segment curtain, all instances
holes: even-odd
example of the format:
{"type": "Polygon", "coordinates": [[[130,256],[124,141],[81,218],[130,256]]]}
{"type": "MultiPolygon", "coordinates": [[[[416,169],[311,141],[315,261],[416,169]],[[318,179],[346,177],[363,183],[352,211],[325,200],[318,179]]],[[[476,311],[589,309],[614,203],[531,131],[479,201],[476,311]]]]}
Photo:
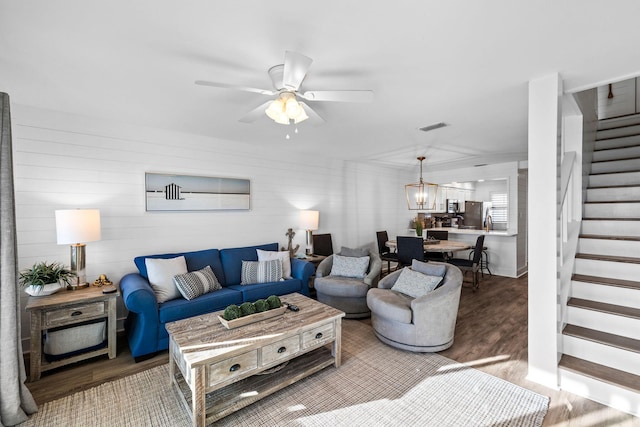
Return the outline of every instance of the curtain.
{"type": "Polygon", "coordinates": [[[0,426],[12,426],[27,420],[28,415],[37,411],[37,406],[31,394],[25,385],[26,376],[21,343],[21,317],[19,293],[17,282],[17,251],[14,195],[9,96],[0,92],[0,344],[0,426]]]}

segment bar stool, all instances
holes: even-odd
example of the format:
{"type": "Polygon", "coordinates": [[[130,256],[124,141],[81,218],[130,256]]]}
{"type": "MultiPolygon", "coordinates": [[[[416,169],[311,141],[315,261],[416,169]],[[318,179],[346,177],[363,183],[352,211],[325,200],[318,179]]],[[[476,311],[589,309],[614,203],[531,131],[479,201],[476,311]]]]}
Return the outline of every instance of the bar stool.
{"type": "MultiPolygon", "coordinates": [[[[484,277],[484,270],[485,268],[492,277],[492,273],[489,268],[489,262],[488,251],[487,253],[488,248],[485,246],[483,246],[479,266],[482,277],[484,277]]],[[[470,247],[469,259],[472,259],[473,255],[475,251],[475,246],[470,247]]]]}

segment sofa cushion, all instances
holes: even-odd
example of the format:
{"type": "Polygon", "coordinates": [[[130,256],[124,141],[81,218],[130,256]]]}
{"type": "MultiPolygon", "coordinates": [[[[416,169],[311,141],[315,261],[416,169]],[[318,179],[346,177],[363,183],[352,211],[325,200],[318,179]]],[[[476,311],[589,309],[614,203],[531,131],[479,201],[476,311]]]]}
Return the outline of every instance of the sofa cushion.
{"type": "MultiPolygon", "coordinates": [[[[242,261],[257,261],[257,250],[259,249],[267,251],[278,251],[278,243],[273,243],[269,244],[238,248],[220,249],[220,258],[224,272],[225,280],[226,285],[239,285],[241,281],[242,261]]],[[[216,272],[214,268],[214,273],[216,272]]]]}
{"type": "Polygon", "coordinates": [[[159,309],[159,319],[162,324],[212,312],[222,310],[231,304],[241,304],[243,301],[241,293],[235,290],[226,288],[223,288],[214,292],[208,293],[191,300],[180,298],[160,304],[159,309]]]}
{"type": "Polygon", "coordinates": [[[289,279],[275,282],[246,285],[233,285],[228,288],[241,292],[243,297],[244,301],[254,302],[258,299],[264,299],[271,295],[284,295],[289,293],[298,292],[302,289],[301,281],[298,279],[289,279]]]}
{"type": "Polygon", "coordinates": [[[338,255],[349,257],[364,257],[369,255],[369,250],[366,248],[355,248],[341,247],[341,249],[338,255]]]}
{"type": "Polygon", "coordinates": [[[411,269],[413,270],[427,275],[444,277],[446,273],[446,265],[442,263],[424,262],[413,259],[412,262],[411,269]]]}
{"type": "Polygon", "coordinates": [[[412,323],[412,316],[411,301],[414,299],[402,293],[390,292],[386,289],[372,288],[367,294],[367,304],[370,310],[380,316],[390,320],[406,324],[412,323]]]}
{"type": "Polygon", "coordinates": [[[431,276],[411,270],[409,267],[404,267],[391,290],[399,292],[414,298],[417,298],[426,294],[434,290],[442,280],[443,278],[439,276],[431,276]]]}
{"type": "Polygon", "coordinates": [[[281,260],[282,270],[282,279],[291,279],[291,266],[290,255],[288,251],[266,251],[258,249],[257,251],[258,261],[269,261],[275,259],[281,260]]]}
{"type": "Polygon", "coordinates": [[[138,269],[141,276],[148,279],[147,268],[146,270],[145,259],[149,258],[162,259],[174,258],[180,256],[184,256],[186,261],[188,271],[197,271],[209,265],[220,283],[224,286],[226,281],[220,257],[219,249],[208,249],[204,250],[179,253],[160,254],[135,257],[134,262],[138,269]]]}
{"type": "Polygon", "coordinates": [[[200,270],[179,275],[173,277],[174,282],[181,295],[187,300],[191,300],[201,295],[221,289],[221,286],[209,265],[206,267],[200,270]]]}
{"type": "Polygon", "coordinates": [[[177,298],[181,296],[173,280],[174,276],[187,273],[187,268],[184,256],[180,256],[175,258],[163,259],[153,259],[149,258],[145,260],[146,267],[148,274],[150,284],[155,294],[157,302],[162,303],[177,298]]]}
{"type": "Polygon", "coordinates": [[[359,278],[365,277],[369,264],[370,256],[360,257],[350,257],[338,255],[333,255],[333,262],[330,275],[337,276],[359,278]]]}
{"type": "Polygon", "coordinates": [[[337,297],[353,297],[360,298],[365,297],[370,287],[360,279],[337,276],[329,275],[331,276],[317,277],[314,281],[314,288],[320,293],[337,297]]]}

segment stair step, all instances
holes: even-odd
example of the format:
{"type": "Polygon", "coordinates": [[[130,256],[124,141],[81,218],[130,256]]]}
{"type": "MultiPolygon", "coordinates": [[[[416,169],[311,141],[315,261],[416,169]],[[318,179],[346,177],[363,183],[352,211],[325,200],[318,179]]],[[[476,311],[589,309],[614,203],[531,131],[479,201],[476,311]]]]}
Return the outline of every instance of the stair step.
{"type": "Polygon", "coordinates": [[[572,274],[572,280],[577,281],[597,284],[602,285],[618,287],[626,288],[635,289],[640,291],[640,282],[636,281],[618,279],[612,278],[578,274],[572,274]]]}
{"type": "Polygon", "coordinates": [[[615,236],[607,235],[585,234],[581,234],[580,233],[579,238],[588,239],[594,239],[613,240],[636,241],[640,241],[640,236],[615,236]]]}
{"type": "Polygon", "coordinates": [[[636,158],[640,157],[640,145],[629,145],[631,146],[608,148],[598,150],[594,150],[593,155],[592,162],[610,161],[627,159],[636,158]]]}
{"type": "Polygon", "coordinates": [[[640,170],[635,172],[619,172],[595,174],[591,174],[588,179],[590,189],[591,188],[596,188],[609,186],[628,185],[640,185],[640,170]]]}
{"type": "Polygon", "coordinates": [[[583,233],[594,235],[617,235],[640,236],[640,218],[624,218],[620,219],[608,218],[583,218],[581,228],[583,233]]]}
{"type": "Polygon", "coordinates": [[[629,158],[631,159],[617,160],[604,161],[596,162],[592,162],[591,167],[591,172],[595,174],[600,173],[623,172],[633,172],[639,170],[640,162],[640,158],[629,158]]]}
{"type": "Polygon", "coordinates": [[[584,202],[584,218],[607,218],[614,219],[622,218],[637,219],[640,211],[640,202],[617,201],[611,202],[584,202]]]}
{"type": "Polygon", "coordinates": [[[575,325],[567,324],[563,330],[563,334],[609,346],[636,353],[640,353],[640,340],[638,340],[622,336],[608,333],[575,325]]]}
{"type": "Polygon", "coordinates": [[[592,188],[591,187],[587,188],[586,202],[636,202],[640,201],[640,185],[630,185],[621,185],[592,188]]]}
{"type": "Polygon", "coordinates": [[[594,151],[609,149],[629,147],[629,146],[638,145],[640,142],[640,135],[632,135],[630,136],[625,136],[609,138],[600,138],[595,141],[594,151]]]}
{"type": "Polygon", "coordinates": [[[601,261],[616,262],[636,264],[640,264],[640,258],[633,257],[619,256],[614,256],[594,254],[577,253],[575,258],[586,259],[601,261]]]}
{"type": "Polygon", "coordinates": [[[619,117],[615,117],[598,120],[597,125],[597,130],[599,134],[608,130],[620,130],[634,127],[636,125],[640,124],[640,114],[632,114],[628,115],[619,117]]]}
{"type": "Polygon", "coordinates": [[[559,367],[585,376],[591,378],[624,388],[637,393],[640,392],[640,376],[581,359],[573,356],[563,355],[560,360],[559,367]]]}
{"type": "Polygon", "coordinates": [[[570,298],[567,303],[567,306],[600,312],[640,320],[640,309],[626,307],[618,305],[603,303],[596,301],[587,300],[575,298],[570,298]]]}

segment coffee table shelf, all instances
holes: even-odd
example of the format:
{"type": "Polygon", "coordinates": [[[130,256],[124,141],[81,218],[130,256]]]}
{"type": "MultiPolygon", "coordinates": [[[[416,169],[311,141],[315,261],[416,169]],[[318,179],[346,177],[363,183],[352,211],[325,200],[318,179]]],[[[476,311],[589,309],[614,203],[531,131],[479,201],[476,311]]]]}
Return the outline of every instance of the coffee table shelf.
{"type": "Polygon", "coordinates": [[[169,334],[170,378],[195,426],[202,426],[214,422],[283,388],[331,365],[339,367],[341,363],[341,320],[345,313],[341,311],[296,293],[282,296],[281,301],[296,305],[301,309],[297,312],[287,311],[283,315],[258,322],[235,329],[228,329],[221,325],[217,317],[221,312],[207,314],[170,323],[166,325],[169,334]],[[277,369],[286,361],[287,365],[277,369]]]}

